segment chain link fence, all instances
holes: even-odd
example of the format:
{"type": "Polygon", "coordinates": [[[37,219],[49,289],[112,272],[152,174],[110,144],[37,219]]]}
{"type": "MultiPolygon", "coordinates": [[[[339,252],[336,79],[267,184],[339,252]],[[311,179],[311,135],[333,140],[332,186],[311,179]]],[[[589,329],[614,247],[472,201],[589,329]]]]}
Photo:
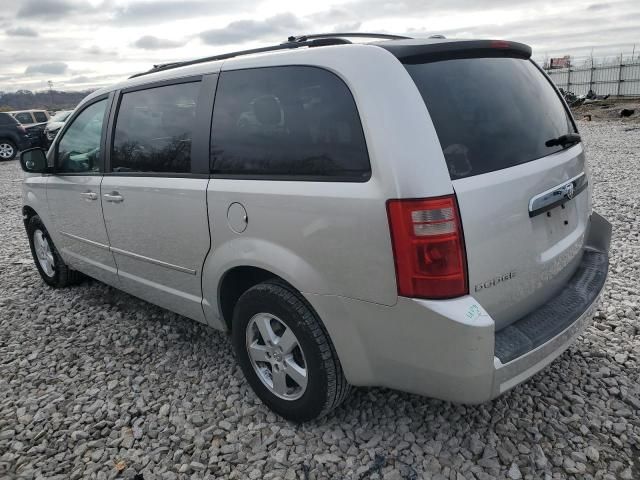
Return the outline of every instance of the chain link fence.
{"type": "Polygon", "coordinates": [[[617,61],[610,61],[605,63],[595,64],[593,60],[588,61],[580,66],[556,69],[544,69],[557,86],[578,96],[585,95],[590,91],[597,95],[607,95],[625,97],[640,97],[640,59],[636,58],[626,59],[618,56],[617,61]]]}

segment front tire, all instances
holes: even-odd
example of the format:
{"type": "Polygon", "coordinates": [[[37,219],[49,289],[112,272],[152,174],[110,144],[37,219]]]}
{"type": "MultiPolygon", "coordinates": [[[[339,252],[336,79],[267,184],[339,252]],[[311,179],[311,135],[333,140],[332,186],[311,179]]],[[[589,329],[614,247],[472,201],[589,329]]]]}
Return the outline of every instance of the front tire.
{"type": "Polygon", "coordinates": [[[322,323],[302,296],[292,288],[277,281],[268,281],[250,288],[239,299],[233,312],[232,341],[237,360],[253,390],[268,407],[286,419],[296,422],[303,422],[323,416],[338,406],[348,395],[350,388],[346,380],[333,345],[322,323]]]}
{"type": "Polygon", "coordinates": [[[39,216],[35,215],[29,219],[26,227],[32,255],[37,269],[42,279],[49,285],[55,288],[62,288],[77,283],[80,279],[80,273],[71,269],[63,260],[50,237],[47,230],[39,216]]]}
{"type": "Polygon", "coordinates": [[[11,140],[0,140],[0,160],[11,160],[15,158],[17,154],[17,147],[11,140]]]}

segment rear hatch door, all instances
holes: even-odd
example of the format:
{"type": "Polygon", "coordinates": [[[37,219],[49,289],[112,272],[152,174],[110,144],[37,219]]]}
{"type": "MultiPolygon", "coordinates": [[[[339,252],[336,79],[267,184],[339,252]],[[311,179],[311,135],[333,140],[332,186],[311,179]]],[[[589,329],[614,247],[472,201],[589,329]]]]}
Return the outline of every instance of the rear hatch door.
{"type": "Polygon", "coordinates": [[[530,49],[524,45],[505,42],[454,42],[454,47],[439,45],[435,52],[422,53],[417,48],[409,58],[401,59],[422,95],[438,135],[459,204],[466,246],[470,292],[495,320],[497,330],[503,328],[544,303],[560,291],[579,263],[591,209],[583,148],[568,109],[546,75],[529,59],[530,49]]]}

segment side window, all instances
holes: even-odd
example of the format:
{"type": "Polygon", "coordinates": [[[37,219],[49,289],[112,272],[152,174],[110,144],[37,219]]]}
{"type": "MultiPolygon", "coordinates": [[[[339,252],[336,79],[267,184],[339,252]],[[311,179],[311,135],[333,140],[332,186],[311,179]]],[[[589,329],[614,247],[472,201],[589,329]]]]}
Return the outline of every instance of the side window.
{"type": "Polygon", "coordinates": [[[46,122],[49,120],[48,119],[45,113],[40,111],[36,112],[33,112],[36,122],[43,123],[41,122],[46,122]]]}
{"type": "Polygon", "coordinates": [[[102,129],[104,121],[107,98],[92,104],[84,109],[73,121],[58,142],[56,160],[56,173],[78,173],[87,172],[92,173],[99,172],[102,155],[100,150],[102,129]]]}
{"type": "Polygon", "coordinates": [[[29,124],[34,123],[34,121],[32,117],[30,112],[23,112],[15,114],[15,118],[22,124],[29,124]]]}
{"type": "Polygon", "coordinates": [[[353,97],[344,82],[331,72],[316,67],[289,66],[260,68],[226,72],[222,73],[217,89],[212,126],[211,169],[212,174],[227,175],[311,177],[320,180],[366,181],[370,176],[370,165],[362,127],[353,97]]]}
{"type": "Polygon", "coordinates": [[[113,172],[148,172],[189,173],[191,169],[191,146],[196,110],[196,102],[201,82],[193,82],[146,89],[123,94],[116,120],[111,161],[113,172]]]}

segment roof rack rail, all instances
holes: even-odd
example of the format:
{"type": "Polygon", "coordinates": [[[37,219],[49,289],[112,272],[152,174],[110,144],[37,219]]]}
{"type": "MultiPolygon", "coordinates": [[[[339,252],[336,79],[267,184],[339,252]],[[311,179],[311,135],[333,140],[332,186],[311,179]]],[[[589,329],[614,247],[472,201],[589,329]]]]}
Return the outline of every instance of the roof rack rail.
{"type": "Polygon", "coordinates": [[[316,34],[304,35],[295,37],[293,36],[288,37],[288,42],[304,41],[312,39],[323,38],[348,37],[357,38],[376,38],[392,40],[412,39],[412,37],[396,35],[374,33],[352,32],[346,32],[342,33],[336,33],[316,34]]]}
{"type": "Polygon", "coordinates": [[[291,36],[283,43],[266,47],[244,50],[186,61],[174,62],[154,65],[150,70],[132,75],[128,78],[134,78],[149,74],[190,65],[231,58],[244,55],[304,47],[312,47],[332,45],[348,44],[353,43],[344,37],[380,38],[392,40],[399,39],[409,39],[410,37],[383,34],[367,33],[333,33],[331,34],[317,34],[298,36],[291,36]]]}

